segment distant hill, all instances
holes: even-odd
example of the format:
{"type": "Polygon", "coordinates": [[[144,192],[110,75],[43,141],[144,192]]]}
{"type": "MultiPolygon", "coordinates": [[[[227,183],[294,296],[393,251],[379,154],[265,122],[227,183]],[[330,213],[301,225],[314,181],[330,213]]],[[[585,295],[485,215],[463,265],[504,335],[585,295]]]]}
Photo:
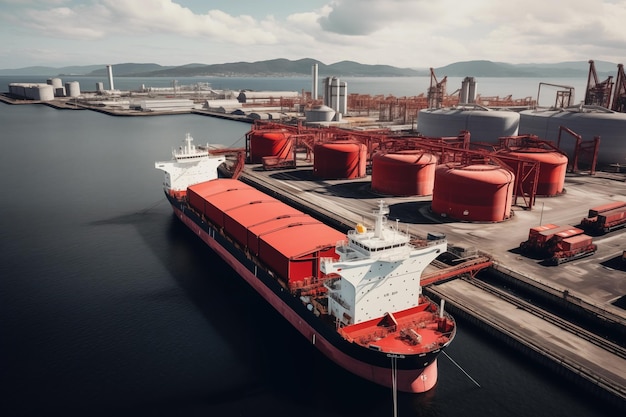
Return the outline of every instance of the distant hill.
{"type": "MultiPolygon", "coordinates": [[[[328,65],[311,58],[297,60],[277,59],[253,62],[238,62],[210,65],[199,63],[193,63],[180,66],[163,66],[153,63],[125,63],[112,65],[114,77],[157,77],[230,76],[310,76],[313,64],[318,64],[319,76],[358,77],[386,77],[429,76],[429,68],[402,68],[386,65],[368,65],[350,61],[343,61],[328,65]]],[[[552,78],[575,77],[579,78],[587,76],[590,64],[586,61],[579,61],[548,64],[512,64],[482,60],[475,60],[455,63],[433,69],[440,80],[443,76],[458,77],[472,76],[477,77],[539,77],[552,78]]],[[[59,68],[47,67],[31,67],[16,69],[1,69],[0,75],[34,75],[51,77],[65,75],[107,77],[106,64],[83,66],[71,66],[59,68]]],[[[617,64],[603,61],[596,61],[595,66],[599,77],[616,76],[617,64]]]]}
{"type": "MultiPolygon", "coordinates": [[[[174,67],[164,67],[160,65],[152,63],[145,63],[141,64],[137,63],[126,63],[124,64],[118,64],[112,65],[112,71],[115,76],[126,76],[143,73],[162,70],[163,69],[176,68],[174,67]]],[[[108,71],[106,66],[100,66],[96,69],[84,75],[91,76],[108,76],[108,71]]]]}
{"type": "MultiPolygon", "coordinates": [[[[435,69],[435,73],[439,76],[463,77],[467,76],[494,77],[552,77],[556,78],[573,77],[584,78],[588,75],[589,69],[589,63],[586,61],[568,62],[549,64],[510,64],[481,60],[473,61],[459,62],[435,69]]],[[[615,76],[617,71],[617,64],[601,61],[594,61],[595,68],[599,77],[615,76]]]]}
{"type": "Polygon", "coordinates": [[[70,66],[58,68],[41,66],[34,66],[16,69],[0,69],[0,75],[11,75],[34,76],[45,76],[52,77],[60,75],[85,75],[85,74],[96,70],[99,68],[104,67],[104,65],[89,65],[87,66],[70,66]]]}
{"type": "Polygon", "coordinates": [[[277,59],[253,62],[239,62],[222,64],[204,65],[199,64],[191,66],[175,67],[133,74],[135,76],[155,77],[168,76],[263,76],[295,76],[310,75],[313,64],[318,64],[318,72],[320,76],[328,76],[332,75],[343,76],[382,76],[386,77],[393,76],[413,76],[424,75],[424,71],[407,68],[401,68],[385,65],[367,65],[349,61],[344,61],[329,65],[313,59],[306,58],[294,61],[283,59],[277,59]]]}

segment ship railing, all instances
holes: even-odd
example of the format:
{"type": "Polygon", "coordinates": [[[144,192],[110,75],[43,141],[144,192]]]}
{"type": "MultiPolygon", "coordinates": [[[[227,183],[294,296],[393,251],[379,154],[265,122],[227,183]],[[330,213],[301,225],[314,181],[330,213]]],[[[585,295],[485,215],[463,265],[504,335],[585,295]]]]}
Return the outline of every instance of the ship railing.
{"type": "Polygon", "coordinates": [[[341,289],[341,279],[342,278],[339,277],[335,278],[331,278],[324,281],[324,287],[326,287],[330,294],[331,293],[335,293],[341,289]]]}
{"type": "Polygon", "coordinates": [[[411,246],[417,249],[425,248],[426,247],[438,245],[442,243],[446,243],[447,239],[446,238],[442,238],[433,240],[425,239],[413,236],[409,244],[409,246],[411,246]]]}
{"type": "Polygon", "coordinates": [[[342,260],[348,260],[346,261],[357,259],[365,256],[360,252],[350,246],[348,241],[344,240],[341,240],[336,243],[335,250],[338,254],[342,256],[342,260]]]}
{"type": "Polygon", "coordinates": [[[350,308],[346,301],[342,299],[340,295],[336,292],[328,292],[328,297],[340,305],[343,309],[347,310],[351,309],[350,308]]]}

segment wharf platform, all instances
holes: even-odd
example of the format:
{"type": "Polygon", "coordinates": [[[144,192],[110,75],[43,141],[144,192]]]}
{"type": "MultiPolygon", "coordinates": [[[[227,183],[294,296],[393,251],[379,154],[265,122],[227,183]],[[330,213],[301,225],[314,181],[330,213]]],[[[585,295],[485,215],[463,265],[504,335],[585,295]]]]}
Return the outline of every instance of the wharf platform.
{"type": "Polygon", "coordinates": [[[581,378],[577,383],[587,390],[592,389],[600,397],[618,404],[626,400],[626,349],[612,343],[604,341],[580,328],[556,317],[550,317],[550,313],[530,305],[526,308],[523,300],[511,301],[499,297],[465,280],[457,280],[429,287],[428,292],[454,306],[451,310],[455,316],[464,316],[472,321],[480,322],[482,328],[487,323],[490,327],[490,333],[532,356],[544,365],[558,374],[581,378]]]}
{"type": "Polygon", "coordinates": [[[0,102],[13,105],[44,105],[61,110],[90,110],[111,116],[122,117],[142,117],[172,115],[190,114],[206,116],[251,124],[254,120],[246,115],[225,113],[217,112],[205,109],[175,109],[152,111],[154,110],[146,111],[108,106],[102,107],[86,104],[80,100],[76,100],[72,98],[57,98],[53,100],[44,101],[28,99],[21,99],[13,97],[6,93],[0,93],[0,102]]]}
{"type": "MultiPolygon", "coordinates": [[[[619,261],[626,246],[626,229],[617,230],[603,236],[593,237],[598,249],[595,255],[555,266],[545,265],[541,260],[528,258],[518,253],[519,244],[527,238],[530,227],[548,223],[578,225],[591,207],[615,200],[626,201],[626,174],[599,172],[592,176],[586,173],[566,175],[564,194],[554,197],[538,197],[532,210],[514,206],[512,219],[498,223],[477,223],[454,221],[440,217],[430,211],[431,197],[397,197],[382,195],[371,190],[371,177],[349,180],[322,180],[314,178],[312,164],[284,170],[266,171],[259,165],[247,165],[240,179],[326,221],[340,230],[352,229],[359,222],[370,223],[371,213],[382,198],[390,208],[389,220],[399,220],[414,235],[424,236],[429,232],[445,233],[450,245],[472,246],[491,257],[493,264],[489,269],[496,274],[546,294],[569,307],[583,311],[599,323],[608,323],[617,354],[583,338],[570,328],[556,327],[545,319],[525,312],[515,303],[494,296],[468,282],[458,279],[425,288],[426,293],[430,292],[447,300],[447,304],[457,309],[469,306],[464,313],[481,326],[497,333],[536,358],[540,358],[595,387],[626,411],[626,354],[619,356],[626,346],[626,311],[613,303],[626,296],[626,273],[619,261]]],[[[424,274],[432,274],[432,265],[424,274]]]]}

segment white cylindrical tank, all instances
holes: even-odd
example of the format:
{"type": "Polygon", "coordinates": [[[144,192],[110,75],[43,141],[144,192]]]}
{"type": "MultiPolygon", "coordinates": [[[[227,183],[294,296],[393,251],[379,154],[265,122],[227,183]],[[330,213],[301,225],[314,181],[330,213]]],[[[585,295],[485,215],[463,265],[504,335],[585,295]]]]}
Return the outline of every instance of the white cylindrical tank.
{"type": "Polygon", "coordinates": [[[422,135],[433,137],[444,137],[457,136],[461,130],[466,130],[470,132],[472,142],[490,143],[497,144],[500,136],[514,136],[518,134],[520,116],[518,112],[502,110],[494,110],[479,106],[470,106],[466,107],[419,110],[417,128],[422,135]]]}
{"type": "MultiPolygon", "coordinates": [[[[600,107],[590,106],[581,106],[562,109],[538,110],[525,110],[520,113],[520,120],[519,133],[524,134],[533,134],[542,139],[551,141],[556,145],[558,141],[560,126],[566,127],[582,137],[582,141],[592,141],[596,135],[600,137],[598,157],[598,163],[604,165],[615,164],[626,165],[626,114],[614,112],[600,107]]],[[[575,142],[571,135],[564,133],[561,137],[560,149],[568,154],[569,159],[573,157],[575,142]]]]}
{"type": "Polygon", "coordinates": [[[336,114],[336,120],[340,120],[342,114],[347,114],[347,83],[342,81],[337,77],[327,77],[325,80],[323,101],[325,105],[335,110],[336,114]]]}
{"type": "Polygon", "coordinates": [[[29,83],[11,83],[9,86],[9,92],[19,97],[33,100],[44,101],[54,100],[54,89],[52,85],[41,83],[27,84],[29,83]]]}
{"type": "Polygon", "coordinates": [[[26,88],[26,97],[33,100],[45,101],[54,100],[54,90],[52,85],[42,84],[36,84],[26,88]]]}
{"type": "Polygon", "coordinates": [[[59,88],[63,86],[62,84],[62,80],[59,78],[51,78],[47,80],[47,84],[53,86],[54,89],[59,88]]]}
{"type": "Polygon", "coordinates": [[[69,97],[76,97],[80,96],[80,87],[79,82],[75,81],[71,81],[73,82],[67,82],[65,83],[66,95],[69,97]]]}
{"type": "Polygon", "coordinates": [[[35,95],[34,99],[37,100],[46,101],[53,100],[54,98],[54,89],[52,86],[48,85],[39,85],[35,90],[35,95]]]}
{"type": "Polygon", "coordinates": [[[332,121],[335,116],[336,112],[331,108],[324,105],[314,107],[309,110],[305,110],[306,123],[317,122],[328,122],[332,121]]]}

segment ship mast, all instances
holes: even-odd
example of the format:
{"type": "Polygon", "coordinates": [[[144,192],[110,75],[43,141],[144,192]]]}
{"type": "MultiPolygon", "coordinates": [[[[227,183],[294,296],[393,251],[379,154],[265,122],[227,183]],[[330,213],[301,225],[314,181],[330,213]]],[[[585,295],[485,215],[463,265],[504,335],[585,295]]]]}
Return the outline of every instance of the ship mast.
{"type": "Polygon", "coordinates": [[[378,210],[375,210],[374,213],[376,217],[376,220],[374,233],[374,237],[379,239],[383,237],[383,225],[385,217],[389,212],[389,209],[385,205],[383,200],[379,200],[378,205],[378,210]]]}

